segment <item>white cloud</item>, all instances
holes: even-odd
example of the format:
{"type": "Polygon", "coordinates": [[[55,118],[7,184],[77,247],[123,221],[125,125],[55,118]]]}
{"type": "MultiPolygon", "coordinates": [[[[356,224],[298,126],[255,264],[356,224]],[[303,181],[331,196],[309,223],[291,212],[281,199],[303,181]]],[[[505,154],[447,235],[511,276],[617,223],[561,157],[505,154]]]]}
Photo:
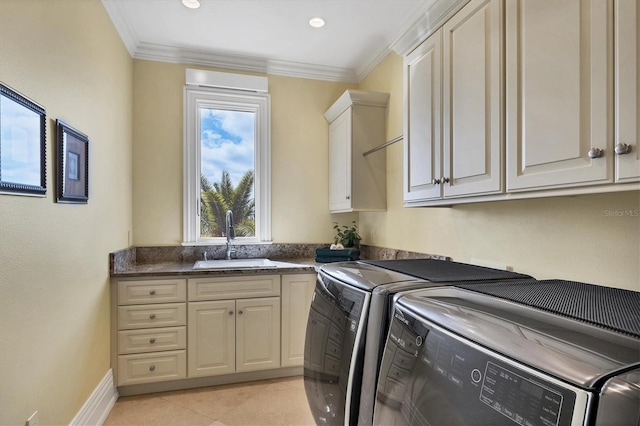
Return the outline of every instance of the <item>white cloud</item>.
{"type": "Polygon", "coordinates": [[[233,184],[237,185],[244,174],[249,170],[254,169],[254,121],[255,115],[251,113],[232,111],[203,109],[202,120],[201,149],[201,171],[211,183],[220,181],[222,169],[228,171],[233,184]]]}

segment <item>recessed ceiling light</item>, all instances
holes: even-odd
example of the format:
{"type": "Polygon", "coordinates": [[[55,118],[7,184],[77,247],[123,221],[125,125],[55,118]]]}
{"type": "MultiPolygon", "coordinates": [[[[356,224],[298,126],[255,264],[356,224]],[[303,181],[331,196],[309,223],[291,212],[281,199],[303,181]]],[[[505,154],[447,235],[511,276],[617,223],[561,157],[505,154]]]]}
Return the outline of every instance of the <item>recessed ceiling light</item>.
{"type": "Polygon", "coordinates": [[[324,26],[325,24],[325,22],[323,18],[319,17],[314,17],[309,20],[309,25],[315,28],[320,28],[324,26]]]}
{"type": "Polygon", "coordinates": [[[182,0],[182,4],[188,8],[192,9],[196,9],[200,7],[200,1],[198,0],[182,0]]]}

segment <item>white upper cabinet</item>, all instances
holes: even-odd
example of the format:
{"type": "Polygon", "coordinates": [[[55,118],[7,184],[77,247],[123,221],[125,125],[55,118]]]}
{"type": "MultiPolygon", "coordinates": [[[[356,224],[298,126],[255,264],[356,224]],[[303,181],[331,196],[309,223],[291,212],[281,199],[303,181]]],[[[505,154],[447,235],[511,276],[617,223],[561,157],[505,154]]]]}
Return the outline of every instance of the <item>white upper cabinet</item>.
{"type": "Polygon", "coordinates": [[[506,0],[506,126],[507,148],[507,189],[511,191],[589,185],[612,182],[613,170],[612,81],[612,21],[613,9],[610,2],[598,0],[506,0]]]}
{"type": "Polygon", "coordinates": [[[502,73],[502,0],[473,0],[404,59],[405,136],[404,155],[404,200],[407,205],[418,205],[425,201],[456,197],[500,193],[503,189],[502,167],[503,162],[502,73]]]}
{"type": "Polygon", "coordinates": [[[497,193],[503,190],[502,167],[504,156],[502,105],[503,33],[502,0],[473,0],[444,25],[442,32],[443,44],[443,174],[440,181],[445,198],[451,197],[497,193]]]}
{"type": "Polygon", "coordinates": [[[389,94],[348,90],[326,111],[325,117],[329,123],[329,208],[331,212],[376,211],[386,211],[386,156],[384,150],[377,151],[365,157],[363,153],[384,143],[386,136],[386,107],[389,98],[389,94]]]}
{"type": "Polygon", "coordinates": [[[635,0],[618,0],[614,5],[615,15],[614,28],[615,52],[614,50],[615,93],[614,108],[616,112],[615,117],[614,139],[615,167],[615,181],[619,183],[640,181],[640,147],[638,138],[640,133],[638,117],[640,113],[640,81],[638,75],[640,64],[640,56],[637,51],[640,47],[640,31],[638,31],[638,23],[640,19],[640,7],[635,0]]]}
{"type": "Polygon", "coordinates": [[[640,6],[636,0],[471,0],[458,9],[462,2],[455,2],[455,11],[439,29],[435,23],[426,27],[427,39],[406,54],[404,62],[405,138],[403,195],[405,206],[425,206],[633,190],[640,190],[640,154],[638,146],[640,102],[639,57],[640,37],[638,29],[640,6]]]}
{"type": "Polygon", "coordinates": [[[404,201],[408,202],[441,198],[441,187],[438,182],[442,175],[441,170],[441,143],[442,139],[441,126],[442,101],[441,76],[442,59],[441,48],[441,32],[438,31],[425,40],[420,46],[404,59],[404,119],[404,201]]]}

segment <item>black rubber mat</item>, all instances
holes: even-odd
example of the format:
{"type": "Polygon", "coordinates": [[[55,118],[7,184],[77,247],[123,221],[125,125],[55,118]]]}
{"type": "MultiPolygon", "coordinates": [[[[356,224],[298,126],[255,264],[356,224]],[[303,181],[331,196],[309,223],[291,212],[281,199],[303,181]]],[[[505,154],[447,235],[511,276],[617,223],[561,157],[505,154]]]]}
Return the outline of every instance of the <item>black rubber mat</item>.
{"type": "Polygon", "coordinates": [[[585,322],[605,328],[640,338],[640,292],[600,286],[578,282],[559,280],[546,280],[536,281],[532,280],[512,283],[480,283],[476,285],[456,285],[458,287],[477,292],[494,296],[585,322]]]}
{"type": "Polygon", "coordinates": [[[367,260],[362,262],[430,281],[438,283],[445,282],[484,281],[491,280],[520,279],[533,278],[529,276],[513,272],[484,267],[456,262],[431,259],[403,259],[401,260],[367,260]]]}

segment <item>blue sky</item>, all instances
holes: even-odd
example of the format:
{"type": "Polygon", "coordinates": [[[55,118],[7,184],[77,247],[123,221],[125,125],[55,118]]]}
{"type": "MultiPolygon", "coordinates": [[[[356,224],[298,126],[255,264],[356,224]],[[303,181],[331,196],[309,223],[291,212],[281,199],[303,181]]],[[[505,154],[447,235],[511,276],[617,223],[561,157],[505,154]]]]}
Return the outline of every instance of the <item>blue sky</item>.
{"type": "Polygon", "coordinates": [[[222,170],[227,170],[234,185],[238,183],[247,170],[254,169],[254,156],[255,114],[251,112],[201,108],[201,171],[211,183],[220,181],[222,170]]]}
{"type": "Polygon", "coordinates": [[[1,142],[0,151],[2,152],[0,168],[1,173],[0,180],[7,182],[19,183],[38,186],[41,184],[40,175],[40,119],[38,114],[1,95],[0,98],[0,111],[2,111],[2,117],[0,141],[1,142]]]}

